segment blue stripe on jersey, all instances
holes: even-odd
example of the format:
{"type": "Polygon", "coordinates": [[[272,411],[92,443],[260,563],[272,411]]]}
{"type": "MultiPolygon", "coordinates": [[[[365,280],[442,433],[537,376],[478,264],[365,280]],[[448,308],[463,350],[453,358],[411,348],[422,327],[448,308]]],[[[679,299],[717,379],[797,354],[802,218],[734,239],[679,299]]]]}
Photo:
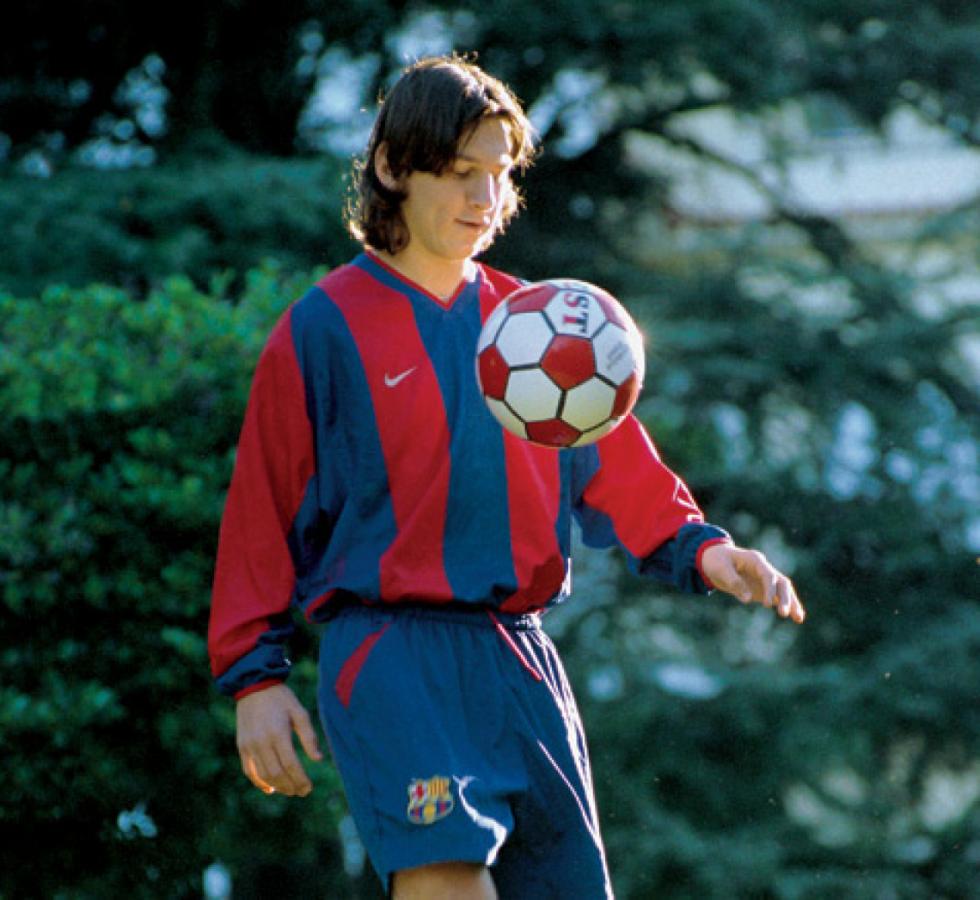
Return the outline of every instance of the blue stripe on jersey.
{"type": "Polygon", "coordinates": [[[292,322],[294,343],[307,390],[307,403],[311,420],[317,427],[314,436],[318,462],[317,477],[312,481],[295,518],[290,539],[290,548],[303,547],[305,557],[297,567],[296,598],[302,606],[337,586],[363,597],[380,596],[380,558],[395,537],[396,525],[371,395],[354,340],[340,311],[321,289],[314,287],[296,304],[292,322]]]}
{"type": "Polygon", "coordinates": [[[461,600],[501,602],[517,590],[517,579],[511,554],[508,497],[500,487],[507,484],[503,432],[484,405],[475,377],[475,351],[481,325],[479,295],[483,286],[482,277],[462,290],[450,307],[441,306],[437,301],[407,284],[364,255],[355,262],[379,281],[407,297],[412,305],[419,333],[440,387],[450,434],[450,479],[443,554],[445,573],[455,597],[461,600]]]}
{"type": "Polygon", "coordinates": [[[560,450],[559,462],[560,492],[558,515],[555,525],[560,551],[564,559],[568,560],[571,555],[571,527],[572,501],[574,481],[574,450],[560,450]]]}
{"type": "Polygon", "coordinates": [[[417,320],[422,339],[432,360],[445,404],[452,440],[450,447],[451,463],[444,552],[446,574],[455,595],[463,599],[502,602],[518,588],[510,547],[510,517],[507,492],[500,487],[507,484],[503,433],[481,398],[475,374],[475,353],[480,327],[479,281],[466,287],[448,312],[416,303],[417,320]],[[447,320],[441,325],[433,312],[445,314],[447,320]],[[488,586],[492,586],[490,599],[486,595],[488,586]]]}
{"type": "Polygon", "coordinates": [[[618,544],[612,520],[608,515],[585,504],[583,494],[590,481],[600,468],[598,448],[594,444],[571,450],[572,460],[572,500],[575,517],[581,528],[583,544],[596,548],[606,548],[618,544]]]}

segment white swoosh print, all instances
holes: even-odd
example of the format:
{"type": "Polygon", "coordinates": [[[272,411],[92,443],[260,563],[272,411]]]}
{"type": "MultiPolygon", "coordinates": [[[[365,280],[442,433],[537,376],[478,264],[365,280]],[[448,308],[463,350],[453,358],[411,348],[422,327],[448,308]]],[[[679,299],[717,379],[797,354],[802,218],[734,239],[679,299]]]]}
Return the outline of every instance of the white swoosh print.
{"type": "Polygon", "coordinates": [[[388,388],[392,388],[396,386],[418,368],[414,366],[393,377],[385,373],[384,378],[384,383],[388,388]]]}

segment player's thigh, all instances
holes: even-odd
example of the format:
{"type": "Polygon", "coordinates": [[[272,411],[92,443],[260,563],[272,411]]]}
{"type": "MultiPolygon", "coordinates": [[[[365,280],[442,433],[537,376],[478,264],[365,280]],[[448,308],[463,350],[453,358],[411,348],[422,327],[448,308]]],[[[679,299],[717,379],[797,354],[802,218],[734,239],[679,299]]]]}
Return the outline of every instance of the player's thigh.
{"type": "Polygon", "coordinates": [[[497,893],[488,870],[485,866],[466,863],[449,862],[429,865],[397,871],[393,876],[392,893],[394,900],[497,900],[497,893]]]}
{"type": "Polygon", "coordinates": [[[492,865],[514,826],[511,798],[527,789],[520,745],[509,736],[510,691],[495,678],[502,642],[488,616],[478,616],[487,626],[464,624],[438,612],[354,608],[341,611],[329,626],[322,643],[319,692],[321,716],[359,835],[384,886],[389,887],[395,872],[451,861],[478,866],[492,865]]]}

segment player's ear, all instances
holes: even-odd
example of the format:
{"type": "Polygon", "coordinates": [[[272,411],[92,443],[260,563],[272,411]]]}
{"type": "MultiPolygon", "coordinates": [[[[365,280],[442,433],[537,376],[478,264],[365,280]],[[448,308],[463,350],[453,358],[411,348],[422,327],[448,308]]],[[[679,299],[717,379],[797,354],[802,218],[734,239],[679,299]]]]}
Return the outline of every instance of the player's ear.
{"type": "Polygon", "coordinates": [[[388,160],[387,149],[387,144],[383,142],[378,145],[375,151],[373,162],[378,179],[385,188],[391,191],[399,191],[400,187],[399,180],[395,178],[392,172],[388,160]]]}

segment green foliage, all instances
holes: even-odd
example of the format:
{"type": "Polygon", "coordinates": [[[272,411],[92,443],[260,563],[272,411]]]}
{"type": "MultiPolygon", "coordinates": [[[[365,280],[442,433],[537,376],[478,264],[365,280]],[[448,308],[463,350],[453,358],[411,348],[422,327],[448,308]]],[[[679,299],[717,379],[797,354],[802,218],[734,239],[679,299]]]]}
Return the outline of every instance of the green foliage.
{"type": "Polygon", "coordinates": [[[978,435],[972,365],[956,350],[971,321],[951,302],[942,313],[917,311],[902,271],[868,265],[850,287],[851,302],[834,311],[800,301],[832,291],[840,272],[801,252],[787,265],[746,241],[725,261],[700,267],[696,279],[635,271],[621,281],[652,341],[646,392],[639,409],[667,457],[692,483],[710,519],[730,528],[741,543],[760,547],[794,577],[810,613],[799,630],[725,598],[697,599],[667,596],[622,574],[603,556],[576,579],[576,603],[562,611],[560,634],[590,733],[600,808],[617,887],[627,897],[801,897],[960,896],[979,847],[970,837],[980,820],[979,718],[969,695],[980,677],[980,624],[975,601],[977,569],[966,538],[976,513],[978,435]]]}
{"type": "MultiPolygon", "coordinates": [[[[169,278],[142,303],[113,287],[51,288],[36,300],[0,296],[2,457],[0,461],[0,603],[3,639],[0,655],[0,754],[6,763],[0,829],[7,860],[30,859],[43,847],[44,866],[7,864],[0,873],[0,895],[82,898],[196,896],[204,866],[220,858],[245,882],[288,852],[311,884],[321,883],[339,868],[335,824],[341,810],[336,778],[328,764],[315,767],[317,789],[309,803],[270,802],[249,789],[238,768],[233,735],[233,707],[211,687],[204,638],[217,529],[252,368],[272,323],[311,280],[269,267],[249,271],[237,305],[199,290],[185,277],[169,278]]],[[[315,657],[311,635],[302,635],[294,687],[314,706],[315,657]]]]}
{"type": "Polygon", "coordinates": [[[0,180],[0,214],[4,235],[0,253],[0,289],[18,296],[33,296],[53,282],[79,288],[94,281],[120,285],[139,296],[174,273],[191,275],[198,284],[238,292],[240,273],[270,257],[288,269],[301,270],[343,262],[353,245],[346,241],[340,213],[347,167],[327,157],[317,160],[282,160],[226,153],[217,158],[192,159],[153,169],[110,172],[81,169],[62,170],[48,183],[10,173],[0,180]]]}

